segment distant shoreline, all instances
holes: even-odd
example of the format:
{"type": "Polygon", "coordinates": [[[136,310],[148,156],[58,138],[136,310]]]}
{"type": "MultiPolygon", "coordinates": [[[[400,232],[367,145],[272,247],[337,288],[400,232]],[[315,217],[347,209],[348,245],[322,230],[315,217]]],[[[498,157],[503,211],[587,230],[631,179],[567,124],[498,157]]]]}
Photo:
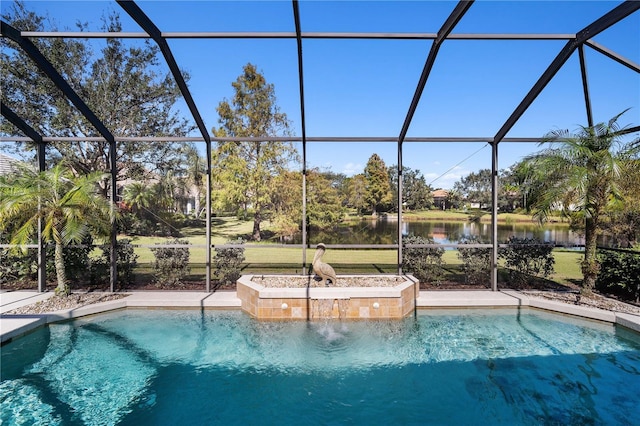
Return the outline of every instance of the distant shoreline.
{"type": "MultiPolygon", "coordinates": [[[[428,216],[412,213],[405,213],[403,216],[403,221],[411,222],[428,221],[451,222],[471,222],[475,220],[473,214],[453,213],[442,216],[428,216]]],[[[498,223],[538,224],[538,221],[532,217],[519,217],[524,215],[509,216],[510,214],[498,214],[498,223]]],[[[369,215],[361,216],[348,216],[345,220],[354,222],[361,221],[380,220],[393,221],[397,221],[398,216],[395,214],[385,214],[375,217],[369,215]]],[[[546,224],[565,225],[569,226],[569,223],[558,218],[553,218],[546,221],[546,224]]],[[[480,218],[480,222],[487,223],[491,223],[491,216],[488,212],[480,218]]]]}

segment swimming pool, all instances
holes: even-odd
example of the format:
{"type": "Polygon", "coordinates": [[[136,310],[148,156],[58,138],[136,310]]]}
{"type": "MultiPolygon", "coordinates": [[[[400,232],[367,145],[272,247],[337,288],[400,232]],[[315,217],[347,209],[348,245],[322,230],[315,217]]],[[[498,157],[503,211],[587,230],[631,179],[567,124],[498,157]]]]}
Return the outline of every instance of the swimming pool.
{"type": "Polygon", "coordinates": [[[0,390],[2,424],[127,425],[195,425],[404,424],[632,424],[639,421],[637,409],[640,404],[640,337],[619,327],[531,310],[498,309],[454,311],[418,311],[417,316],[399,321],[323,322],[259,322],[238,311],[156,310],[124,310],[41,329],[2,347],[2,379],[0,390]]]}

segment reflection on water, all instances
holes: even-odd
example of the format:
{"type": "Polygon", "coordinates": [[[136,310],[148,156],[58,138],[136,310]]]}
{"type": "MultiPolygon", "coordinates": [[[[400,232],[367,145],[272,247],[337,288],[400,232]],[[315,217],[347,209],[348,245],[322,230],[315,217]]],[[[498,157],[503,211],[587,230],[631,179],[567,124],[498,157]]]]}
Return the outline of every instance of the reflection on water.
{"type": "MultiPolygon", "coordinates": [[[[308,234],[309,244],[316,244],[322,242],[329,244],[397,244],[397,221],[389,220],[363,220],[344,224],[329,231],[319,231],[311,230],[308,234]]],[[[403,221],[401,227],[403,235],[413,235],[433,238],[436,243],[442,244],[457,243],[462,237],[471,236],[478,236],[483,242],[490,243],[492,230],[490,223],[429,221],[403,221]]],[[[542,241],[570,247],[584,244],[584,237],[570,230],[566,224],[547,224],[543,226],[526,223],[503,224],[498,223],[498,241],[505,242],[512,236],[520,238],[536,238],[542,241]]],[[[298,244],[302,242],[299,234],[285,243],[298,244]]]]}

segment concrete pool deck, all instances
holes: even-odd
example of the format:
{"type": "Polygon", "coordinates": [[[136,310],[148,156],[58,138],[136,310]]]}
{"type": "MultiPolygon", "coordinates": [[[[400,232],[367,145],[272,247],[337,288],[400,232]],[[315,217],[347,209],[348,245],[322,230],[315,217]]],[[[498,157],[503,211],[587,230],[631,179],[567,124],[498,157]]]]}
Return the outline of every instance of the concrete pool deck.
{"type": "MultiPolygon", "coordinates": [[[[36,315],[10,315],[5,312],[52,297],[53,293],[39,293],[35,291],[2,291],[0,295],[0,335],[2,343],[23,335],[37,328],[47,324],[120,309],[133,308],[241,309],[241,302],[234,291],[222,291],[213,293],[199,292],[133,292],[121,299],[93,304],[77,308],[36,315]]],[[[582,306],[529,297],[517,291],[505,290],[496,292],[459,290],[461,291],[421,291],[416,301],[417,309],[531,307],[621,325],[640,333],[640,315],[620,313],[582,306]]]]}

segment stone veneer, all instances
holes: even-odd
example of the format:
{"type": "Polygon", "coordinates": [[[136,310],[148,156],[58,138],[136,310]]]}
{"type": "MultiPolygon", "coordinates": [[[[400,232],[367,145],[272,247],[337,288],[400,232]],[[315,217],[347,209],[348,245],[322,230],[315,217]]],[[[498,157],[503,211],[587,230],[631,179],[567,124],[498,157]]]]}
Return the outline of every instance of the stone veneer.
{"type": "Polygon", "coordinates": [[[283,320],[288,319],[313,320],[330,318],[341,319],[399,319],[411,314],[416,306],[416,300],[419,295],[419,281],[411,276],[403,276],[404,281],[394,287],[331,287],[271,288],[252,281],[253,275],[244,275],[237,281],[237,296],[241,301],[242,310],[255,317],[261,319],[283,320]]]}

